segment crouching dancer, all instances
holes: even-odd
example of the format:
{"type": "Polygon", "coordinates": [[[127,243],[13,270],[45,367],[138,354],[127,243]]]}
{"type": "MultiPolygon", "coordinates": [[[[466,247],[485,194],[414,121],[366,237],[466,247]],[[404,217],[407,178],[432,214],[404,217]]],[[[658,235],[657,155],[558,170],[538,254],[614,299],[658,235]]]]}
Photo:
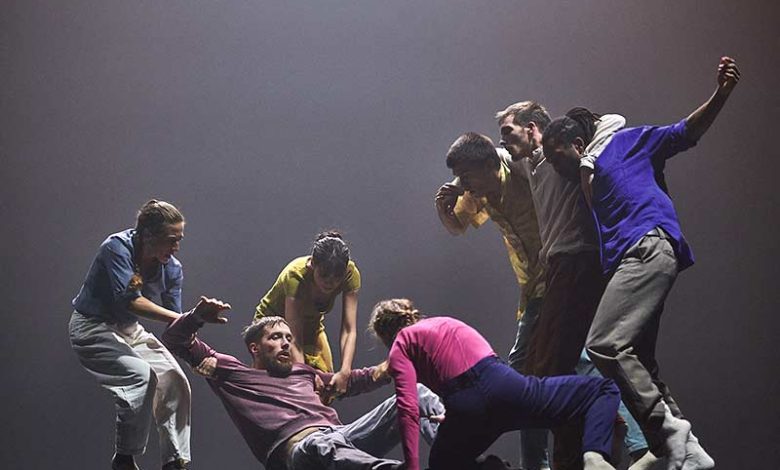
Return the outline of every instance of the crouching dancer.
{"type": "Polygon", "coordinates": [[[503,433],[513,430],[533,428],[549,428],[574,420],[584,421],[583,460],[585,470],[615,470],[607,461],[611,448],[613,427],[620,398],[617,388],[611,379],[577,376],[538,377],[523,376],[501,361],[488,343],[477,331],[460,321],[449,317],[422,318],[409,299],[392,299],[379,302],[372,312],[370,328],[389,349],[388,370],[395,383],[399,411],[398,415],[407,470],[419,469],[418,457],[416,383],[425,384],[442,397],[447,413],[431,449],[429,464],[431,470],[478,468],[474,460],[503,433]]]}
{"type": "MultiPolygon", "coordinates": [[[[169,203],[152,199],[138,211],[135,228],[112,234],[103,242],[73,303],[74,310],[69,325],[71,345],[82,365],[113,397],[117,414],[115,452],[112,462],[112,470],[138,470],[134,456],[144,454],[153,418],[158,430],[163,470],[185,469],[190,459],[190,387],[185,375],[174,358],[155,336],[139,323],[139,318],[171,323],[181,313],[182,265],[175,257],[184,234],[184,217],[176,207],[169,203]]],[[[200,310],[216,307],[203,299],[195,309],[200,310]]]]}
{"type": "MultiPolygon", "coordinates": [[[[206,322],[218,322],[222,312],[215,310],[200,312],[196,310],[179,318],[166,329],[162,339],[170,350],[204,373],[211,388],[221,400],[226,410],[258,460],[269,470],[382,469],[398,469],[402,462],[380,458],[400,442],[396,428],[395,399],[391,398],[351,424],[342,425],[335,410],[322,404],[318,394],[331,379],[334,374],[322,372],[302,363],[294,363],[291,352],[293,336],[285,319],[277,316],[262,317],[244,330],[243,336],[252,358],[251,366],[245,365],[234,357],[217,352],[197,337],[196,332],[206,322]]],[[[372,390],[390,381],[382,366],[351,370],[345,395],[352,395],[372,390]]],[[[441,416],[445,410],[438,398],[426,388],[419,387],[420,416],[441,416]]],[[[425,419],[420,430],[427,441],[432,443],[438,425],[433,421],[425,419]]]]}

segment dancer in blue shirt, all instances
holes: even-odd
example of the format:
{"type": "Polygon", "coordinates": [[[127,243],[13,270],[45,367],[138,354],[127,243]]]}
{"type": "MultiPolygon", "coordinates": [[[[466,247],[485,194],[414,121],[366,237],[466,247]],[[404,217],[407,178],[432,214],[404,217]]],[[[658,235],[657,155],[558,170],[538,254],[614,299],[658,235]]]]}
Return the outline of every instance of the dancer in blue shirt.
{"type": "Polygon", "coordinates": [[[585,113],[556,119],[546,129],[543,136],[544,155],[560,174],[581,182],[587,200],[591,202],[600,237],[602,267],[610,279],[595,316],[587,340],[588,354],[603,374],[617,381],[625,403],[642,428],[653,452],[667,457],[667,469],[697,470],[714,468],[714,462],[690,432],[691,424],[684,419],[668,388],[658,376],[655,348],[660,318],[665,300],[679,271],[693,265],[693,255],[683,235],[663,174],[667,159],[695,145],[714,121],[741,76],[734,59],[722,57],[718,69],[716,90],[708,100],[688,117],[673,125],[630,128],[617,133],[595,161],[582,157],[592,135],[592,123],[585,113]]]}
{"type": "MultiPolygon", "coordinates": [[[[158,339],[138,322],[139,318],[169,323],[181,315],[182,265],[175,257],[184,234],[184,217],[176,207],[169,203],[152,199],[142,206],[138,213],[135,227],[111,235],[101,244],[78,294],[73,301],[74,310],[69,325],[71,345],[83,366],[114,399],[117,416],[116,423],[115,455],[112,461],[112,470],[138,470],[134,457],[144,453],[153,420],[157,426],[160,441],[159,445],[163,470],[185,469],[190,459],[190,387],[186,377],[174,358],[158,339]]],[[[230,306],[214,299],[201,298],[194,310],[199,313],[218,312],[230,306]]]]}

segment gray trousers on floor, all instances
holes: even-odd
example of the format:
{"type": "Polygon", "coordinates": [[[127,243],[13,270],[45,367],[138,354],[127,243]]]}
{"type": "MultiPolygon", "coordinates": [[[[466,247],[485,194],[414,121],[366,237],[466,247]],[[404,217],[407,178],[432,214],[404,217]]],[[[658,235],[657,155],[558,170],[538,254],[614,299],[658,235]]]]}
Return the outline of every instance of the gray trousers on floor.
{"type": "MultiPolygon", "coordinates": [[[[338,470],[401,469],[402,463],[396,460],[381,458],[401,442],[397,417],[396,399],[394,395],[378,406],[350,424],[339,426],[324,428],[307,436],[293,447],[287,462],[287,468],[291,470],[338,470]]],[[[426,387],[418,384],[418,397],[421,420],[420,433],[429,446],[435,438],[438,425],[424,417],[443,415],[445,410],[440,398],[426,387]]]]}
{"type": "Polygon", "coordinates": [[[658,428],[663,421],[664,409],[663,402],[669,405],[674,415],[681,415],[667,387],[658,375],[659,368],[655,357],[656,341],[665,300],[677,276],[677,260],[668,236],[663,230],[655,228],[627,250],[606,288],[591,327],[587,341],[587,352],[602,374],[614,380],[620,389],[623,401],[643,430],[651,449],[655,449],[660,443],[655,441],[658,428]]]}

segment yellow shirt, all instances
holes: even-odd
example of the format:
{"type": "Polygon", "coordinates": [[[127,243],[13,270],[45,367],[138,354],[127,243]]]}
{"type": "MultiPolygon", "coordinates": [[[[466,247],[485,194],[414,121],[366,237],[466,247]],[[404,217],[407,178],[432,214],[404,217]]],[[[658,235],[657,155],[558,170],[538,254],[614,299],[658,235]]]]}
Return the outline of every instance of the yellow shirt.
{"type": "Polygon", "coordinates": [[[324,315],[332,310],[337,296],[341,293],[359,291],[361,284],[361,279],[359,270],[353,261],[348,262],[346,274],[341,286],[334,291],[325,303],[316,303],[312,297],[313,277],[313,269],[306,266],[310,256],[303,256],[293,260],[282,270],[273,286],[260,301],[256,308],[254,319],[266,316],[285,316],[285,301],[288,296],[302,301],[303,308],[301,313],[302,317],[303,338],[299,338],[299,343],[303,347],[306,358],[306,363],[312,366],[329,372],[333,370],[332,359],[324,329],[324,315]]]}
{"type": "Polygon", "coordinates": [[[493,205],[485,198],[476,198],[467,192],[459,198],[453,211],[463,226],[471,225],[477,229],[490,218],[498,225],[507,248],[510,262],[521,290],[521,296],[518,306],[517,317],[521,317],[530,299],[542,297],[545,291],[543,268],[539,256],[541,245],[538,223],[527,176],[522,167],[501,154],[499,173],[501,192],[500,200],[493,205]]]}

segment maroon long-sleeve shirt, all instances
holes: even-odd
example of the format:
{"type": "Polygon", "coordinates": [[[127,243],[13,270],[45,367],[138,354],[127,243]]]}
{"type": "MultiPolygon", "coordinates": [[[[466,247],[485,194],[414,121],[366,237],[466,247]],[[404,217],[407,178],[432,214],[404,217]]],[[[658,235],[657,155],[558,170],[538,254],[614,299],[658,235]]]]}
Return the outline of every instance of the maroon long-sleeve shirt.
{"type": "MultiPolygon", "coordinates": [[[[164,344],[175,354],[195,367],[205,358],[211,356],[218,360],[215,374],[207,380],[214,393],[220,398],[226,410],[257,459],[266,466],[268,459],[277,446],[305,428],[321,426],[333,426],[342,424],[333,408],[322,404],[315,390],[315,376],[319,375],[327,385],[333,374],[323,373],[304,364],[294,364],[291,373],[285,377],[273,377],[265,370],[260,370],[247,366],[233,356],[219,353],[198,338],[195,334],[204,322],[193,314],[185,314],[169,325],[162,337],[164,344]]],[[[349,380],[347,396],[372,390],[390,382],[389,378],[376,382],[372,379],[373,367],[353,370],[349,380]]]]}

